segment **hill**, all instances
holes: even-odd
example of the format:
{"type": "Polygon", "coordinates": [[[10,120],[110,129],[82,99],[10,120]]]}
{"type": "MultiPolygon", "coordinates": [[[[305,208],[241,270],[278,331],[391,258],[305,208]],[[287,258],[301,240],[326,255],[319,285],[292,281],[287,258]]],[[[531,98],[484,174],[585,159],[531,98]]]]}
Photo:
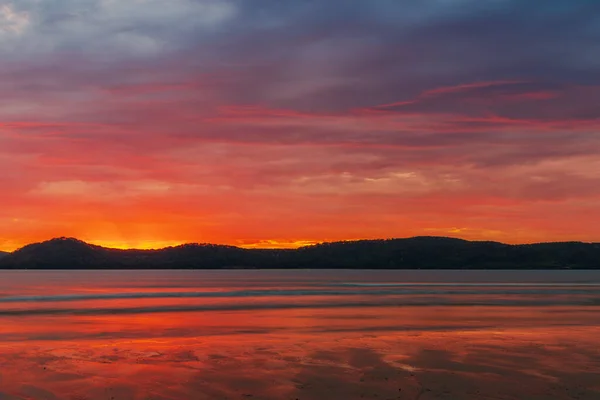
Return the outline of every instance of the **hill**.
{"type": "Polygon", "coordinates": [[[10,253],[5,252],[1,251],[0,252],[0,259],[1,259],[6,256],[10,254],[10,253]]]}
{"type": "Polygon", "coordinates": [[[600,244],[575,242],[547,243],[524,245],[510,245],[494,242],[477,242],[441,237],[416,237],[404,239],[368,240],[327,243],[295,249],[244,249],[231,246],[204,244],[189,244],[157,250],[123,250],[104,248],[70,238],[61,238],[29,245],[0,258],[0,268],[5,269],[210,269],[233,268],[303,268],[396,269],[600,269],[600,244]]]}

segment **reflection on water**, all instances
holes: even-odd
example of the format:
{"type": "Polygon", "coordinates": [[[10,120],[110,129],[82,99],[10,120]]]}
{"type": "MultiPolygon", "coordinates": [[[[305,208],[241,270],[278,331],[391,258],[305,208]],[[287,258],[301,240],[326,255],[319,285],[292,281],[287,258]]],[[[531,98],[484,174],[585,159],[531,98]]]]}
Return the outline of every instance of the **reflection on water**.
{"type": "Polygon", "coordinates": [[[302,399],[600,399],[600,273],[591,271],[120,271],[4,271],[0,273],[0,399],[302,399]]]}

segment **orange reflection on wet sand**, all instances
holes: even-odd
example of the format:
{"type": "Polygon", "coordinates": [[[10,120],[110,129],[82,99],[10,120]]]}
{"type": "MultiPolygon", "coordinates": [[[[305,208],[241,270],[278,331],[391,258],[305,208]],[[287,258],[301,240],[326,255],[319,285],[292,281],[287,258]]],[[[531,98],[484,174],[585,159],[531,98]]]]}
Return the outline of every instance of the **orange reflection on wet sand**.
{"type": "Polygon", "coordinates": [[[0,399],[70,399],[74,400],[129,399],[345,399],[600,399],[599,308],[545,307],[528,308],[508,307],[369,307],[349,308],[141,314],[135,315],[78,315],[5,317],[0,328],[0,399]]]}
{"type": "Polygon", "coordinates": [[[0,400],[199,400],[240,399],[285,400],[436,399],[459,400],[600,399],[600,273],[589,271],[321,271],[300,270],[296,271],[0,271],[0,400]]]}

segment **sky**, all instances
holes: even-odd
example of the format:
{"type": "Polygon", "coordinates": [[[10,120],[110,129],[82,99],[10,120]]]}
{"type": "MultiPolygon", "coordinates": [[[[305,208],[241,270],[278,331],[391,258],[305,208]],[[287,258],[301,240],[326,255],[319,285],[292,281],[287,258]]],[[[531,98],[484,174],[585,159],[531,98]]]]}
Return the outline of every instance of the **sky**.
{"type": "Polygon", "coordinates": [[[71,236],[97,244],[115,247],[155,248],[187,242],[209,242],[251,247],[291,247],[323,241],[427,235],[519,243],[572,240],[600,242],[600,2],[596,0],[293,0],[0,0],[0,250],[10,251],[25,244],[60,236],[71,236]]]}

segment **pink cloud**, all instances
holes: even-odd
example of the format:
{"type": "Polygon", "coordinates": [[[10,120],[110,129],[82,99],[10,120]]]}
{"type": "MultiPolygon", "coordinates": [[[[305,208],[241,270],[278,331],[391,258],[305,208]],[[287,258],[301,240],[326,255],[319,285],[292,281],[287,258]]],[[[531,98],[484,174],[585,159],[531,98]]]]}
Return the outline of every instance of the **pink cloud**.
{"type": "MultiPolygon", "coordinates": [[[[53,102],[45,94],[29,108],[0,121],[0,166],[11,172],[0,178],[5,194],[0,219],[6,221],[0,239],[14,246],[13,236],[23,237],[22,242],[59,235],[71,235],[104,242],[155,243],[170,241],[212,241],[250,246],[274,240],[278,243],[417,235],[432,232],[466,237],[518,241],[596,237],[600,232],[592,226],[577,231],[570,217],[582,222],[598,219],[600,215],[591,209],[584,217],[574,207],[600,199],[600,176],[589,173],[600,152],[597,120],[567,110],[551,116],[548,111],[579,96],[593,103],[598,93],[594,88],[570,87],[534,90],[520,82],[485,82],[429,90],[414,99],[381,107],[350,109],[346,111],[311,111],[260,104],[225,103],[218,91],[227,89],[222,81],[205,87],[192,78],[174,83],[103,85],[89,90],[96,99],[79,103],[66,95],[53,102]],[[539,210],[562,214],[545,221],[539,210]],[[525,104],[519,113],[512,108],[515,103],[525,104]],[[526,105],[542,100],[544,107],[526,105]]],[[[14,92],[15,99],[22,101],[26,94],[14,92]]]]}

